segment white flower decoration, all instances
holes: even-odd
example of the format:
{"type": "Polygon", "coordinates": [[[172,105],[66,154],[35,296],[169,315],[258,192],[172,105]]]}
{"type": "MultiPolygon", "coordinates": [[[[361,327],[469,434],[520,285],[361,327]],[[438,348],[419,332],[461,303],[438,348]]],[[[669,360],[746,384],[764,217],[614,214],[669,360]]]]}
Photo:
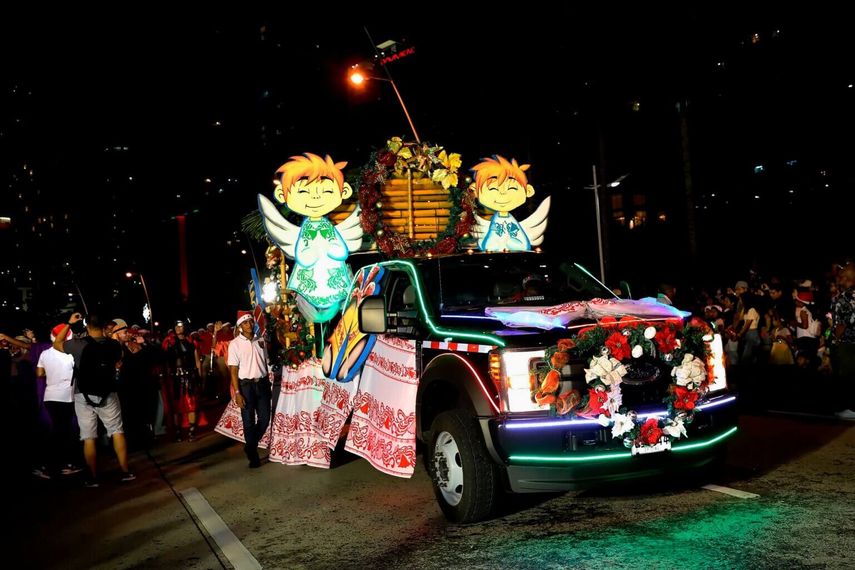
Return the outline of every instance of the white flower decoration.
{"type": "Polygon", "coordinates": [[[609,393],[609,397],[606,403],[606,409],[613,415],[617,412],[622,404],[622,392],[619,384],[611,386],[609,393]]]}
{"type": "Polygon", "coordinates": [[[687,432],[685,426],[681,417],[677,417],[671,421],[670,425],[663,428],[663,432],[668,435],[675,438],[679,439],[681,437],[687,437],[687,432]]]}
{"type": "Polygon", "coordinates": [[[634,428],[634,422],[632,416],[629,414],[626,415],[617,413],[613,414],[614,424],[612,427],[612,437],[617,438],[630,431],[634,428]]]}
{"type": "Polygon", "coordinates": [[[611,423],[611,422],[610,418],[603,414],[600,414],[596,420],[601,426],[606,427],[611,423]]]}
{"type": "Polygon", "coordinates": [[[606,356],[593,357],[589,365],[590,369],[585,369],[585,378],[588,383],[598,379],[606,386],[616,385],[620,383],[622,378],[627,372],[626,368],[617,359],[606,356]]]}
{"type": "Polygon", "coordinates": [[[706,369],[704,363],[690,354],[684,355],[683,362],[672,370],[672,374],[676,379],[676,385],[686,387],[691,390],[700,385],[706,377],[706,369]]]}
{"type": "Polygon", "coordinates": [[[632,349],[632,353],[631,353],[633,358],[640,358],[643,354],[643,347],[640,345],[635,345],[632,349]]]}
{"type": "Polygon", "coordinates": [[[656,333],[656,328],[652,326],[648,326],[644,331],[644,337],[649,340],[651,340],[655,337],[656,333]]]}

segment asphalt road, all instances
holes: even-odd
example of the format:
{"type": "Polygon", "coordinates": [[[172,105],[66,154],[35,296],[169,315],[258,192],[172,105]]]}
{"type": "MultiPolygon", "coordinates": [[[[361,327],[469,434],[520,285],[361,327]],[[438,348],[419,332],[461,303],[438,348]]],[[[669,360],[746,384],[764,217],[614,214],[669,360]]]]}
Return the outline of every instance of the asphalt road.
{"type": "Polygon", "coordinates": [[[159,445],[150,455],[137,451],[131,459],[138,481],[120,485],[115,460],[104,459],[105,479],[100,489],[83,489],[75,478],[58,483],[36,480],[19,482],[11,489],[7,536],[13,542],[11,568],[229,568],[228,560],[180,497],[182,491],[195,487],[253,556],[265,568],[564,568],[854,568],[855,560],[855,425],[829,419],[768,414],[742,416],[739,433],[729,444],[728,462],[723,472],[692,479],[640,483],[558,495],[514,496],[497,517],[484,523],[462,526],[448,525],[435,504],[430,482],[421,464],[410,481],[379,474],[364,461],[341,451],[332,470],[266,464],[260,469],[248,470],[239,444],[210,432],[195,442],[159,445]],[[756,494],[760,497],[743,499],[699,488],[705,481],[756,494]]]}

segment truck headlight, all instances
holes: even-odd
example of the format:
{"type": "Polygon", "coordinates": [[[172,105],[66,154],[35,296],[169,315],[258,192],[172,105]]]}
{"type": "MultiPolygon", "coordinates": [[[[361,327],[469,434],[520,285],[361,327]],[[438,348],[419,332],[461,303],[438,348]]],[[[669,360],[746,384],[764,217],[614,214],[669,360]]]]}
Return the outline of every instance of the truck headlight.
{"type": "Polygon", "coordinates": [[[502,376],[504,387],[504,396],[507,412],[523,412],[548,410],[549,406],[540,406],[532,401],[532,389],[530,371],[535,363],[543,360],[545,353],[543,349],[533,351],[506,351],[502,353],[502,376]]]}

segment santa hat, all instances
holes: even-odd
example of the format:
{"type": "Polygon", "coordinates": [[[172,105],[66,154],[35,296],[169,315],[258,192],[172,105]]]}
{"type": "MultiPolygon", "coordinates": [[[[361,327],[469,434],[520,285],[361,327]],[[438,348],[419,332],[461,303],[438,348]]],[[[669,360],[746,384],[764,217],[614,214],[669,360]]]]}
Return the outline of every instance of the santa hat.
{"type": "Polygon", "coordinates": [[[242,323],[248,320],[253,320],[253,315],[251,311],[238,311],[236,323],[235,327],[240,327],[242,323]]]}
{"type": "Polygon", "coordinates": [[[805,304],[813,304],[813,293],[809,291],[798,291],[795,298],[799,301],[805,304]]]}
{"type": "MultiPolygon", "coordinates": [[[[52,328],[50,337],[53,342],[60,333],[64,327],[68,326],[66,323],[62,323],[52,328]]],[[[69,340],[72,336],[71,327],[69,326],[67,332],[65,340],[69,340]]]]}

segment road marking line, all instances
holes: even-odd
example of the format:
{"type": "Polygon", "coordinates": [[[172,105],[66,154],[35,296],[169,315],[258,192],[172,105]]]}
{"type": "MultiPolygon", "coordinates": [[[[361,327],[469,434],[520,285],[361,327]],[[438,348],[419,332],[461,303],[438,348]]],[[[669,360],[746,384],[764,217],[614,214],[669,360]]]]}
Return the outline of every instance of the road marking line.
{"type": "Polygon", "coordinates": [[[720,486],[712,484],[702,486],[702,488],[705,489],[718,492],[732,496],[744,499],[755,498],[759,498],[760,495],[739,490],[727,487],[720,486]]]}
{"type": "Polygon", "coordinates": [[[259,563],[232,532],[199,491],[195,488],[189,488],[179,492],[187,504],[217,544],[222,552],[236,570],[259,570],[263,567],[259,563]]]}
{"type": "Polygon", "coordinates": [[[789,416],[804,417],[831,420],[837,419],[835,416],[827,414],[818,414],[801,412],[780,410],[767,410],[768,413],[772,414],[789,416]]]}

